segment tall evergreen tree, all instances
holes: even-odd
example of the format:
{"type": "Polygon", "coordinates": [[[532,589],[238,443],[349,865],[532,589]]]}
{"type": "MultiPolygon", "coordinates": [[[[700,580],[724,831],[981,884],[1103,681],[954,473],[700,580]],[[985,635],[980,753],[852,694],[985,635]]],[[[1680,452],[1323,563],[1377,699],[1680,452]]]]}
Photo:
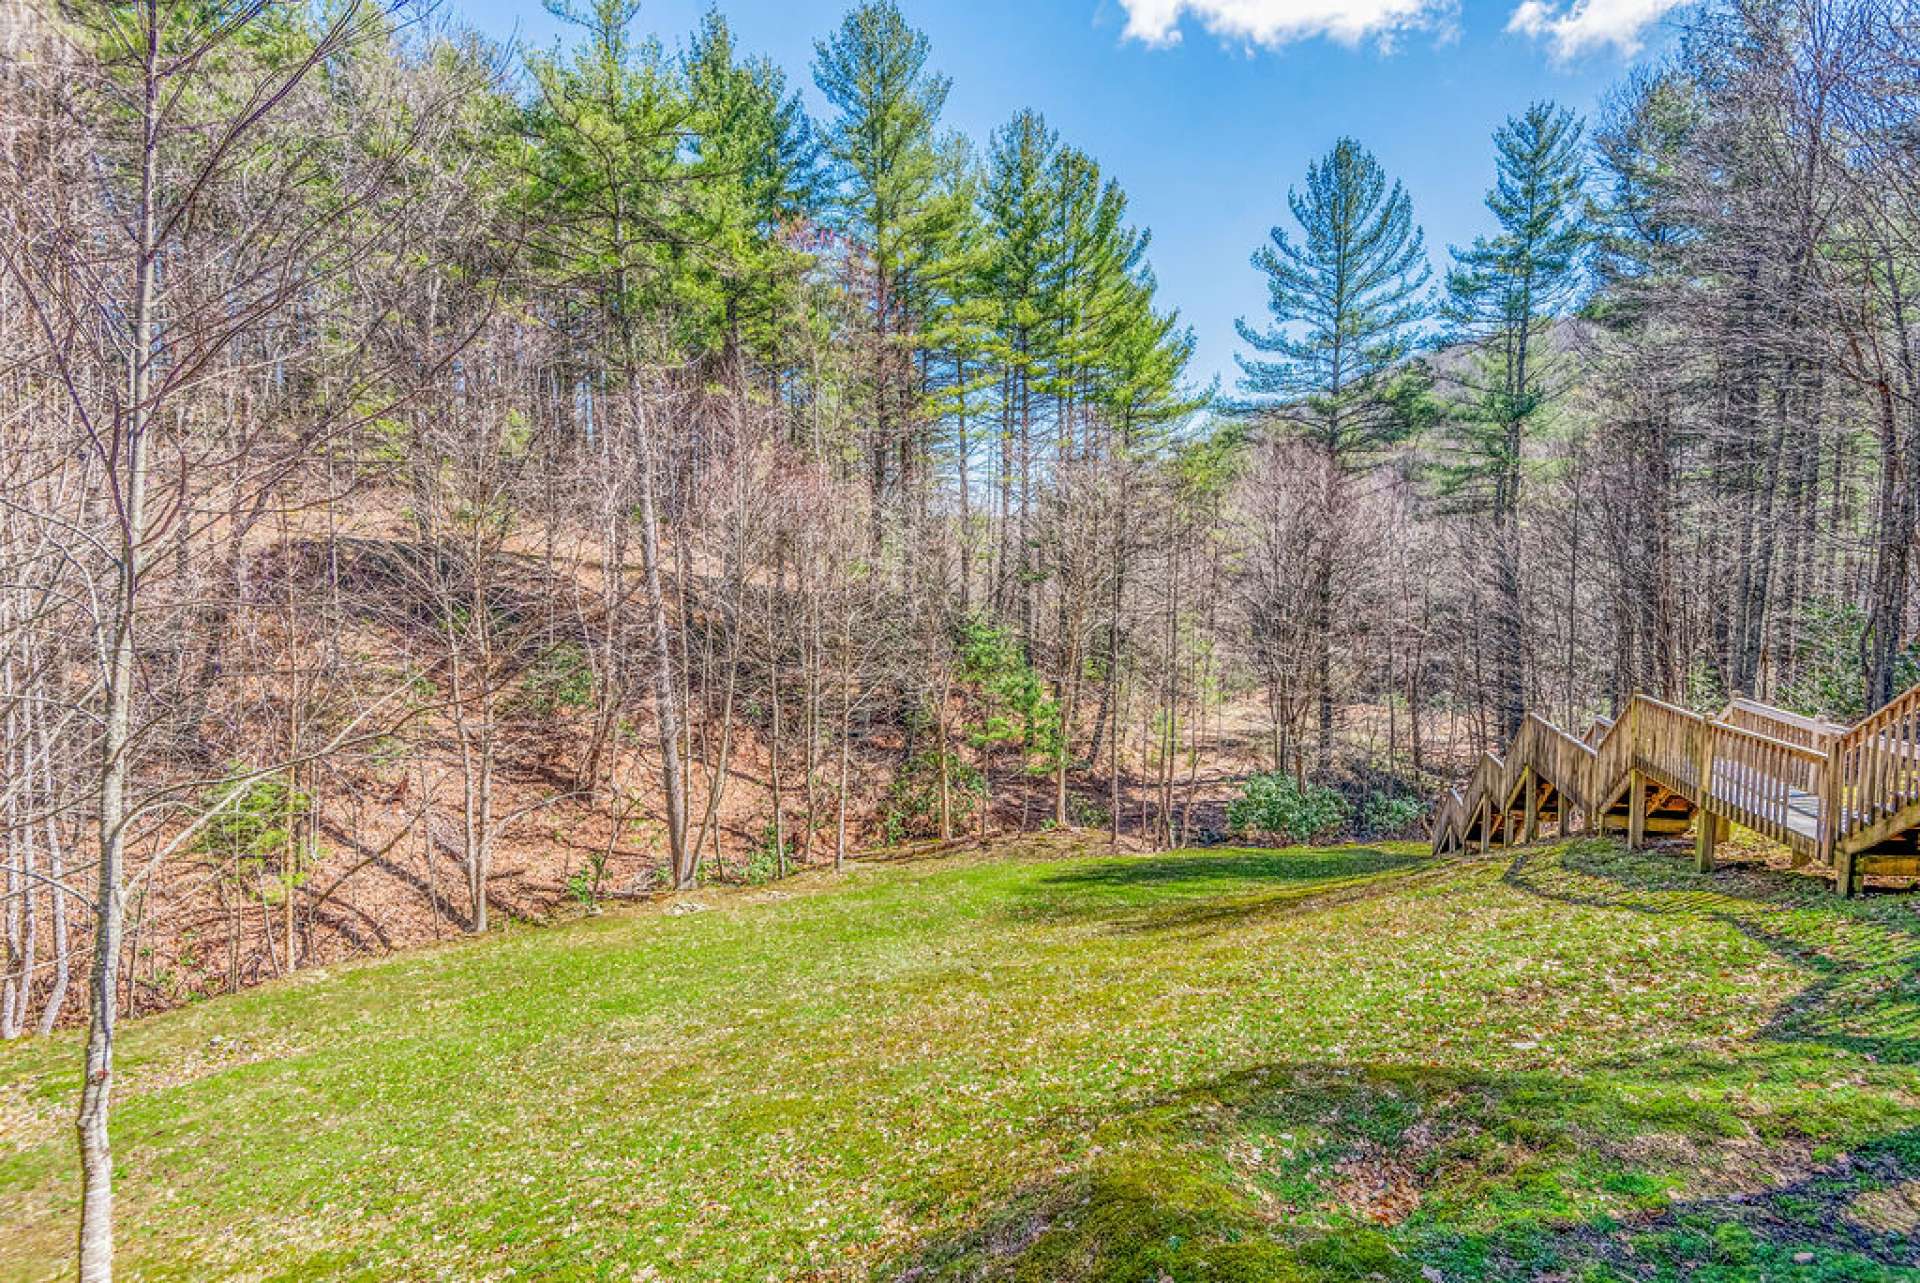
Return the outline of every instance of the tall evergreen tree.
{"type": "Polygon", "coordinates": [[[1277,225],[1251,261],[1268,279],[1271,328],[1259,330],[1242,318],[1235,327],[1257,356],[1237,356],[1245,395],[1232,408],[1284,425],[1317,448],[1324,465],[1316,527],[1322,532],[1310,570],[1318,643],[1315,661],[1319,728],[1317,759],[1323,774],[1331,765],[1335,701],[1331,656],[1343,640],[1334,608],[1338,532],[1351,474],[1377,459],[1381,450],[1404,436],[1411,421],[1404,404],[1404,367],[1414,348],[1418,327],[1429,311],[1424,292],[1429,276],[1422,232],[1413,221],[1410,199],[1365,147],[1344,137],[1322,158],[1309,165],[1305,190],[1290,189],[1287,201],[1304,238],[1297,242],[1277,225]]]}
{"type": "Polygon", "coordinates": [[[1127,196],[1115,181],[1104,178],[1098,161],[1080,149],[1067,146],[1053,160],[1056,249],[1047,279],[1052,332],[1049,390],[1058,408],[1057,440],[1062,453],[1087,450],[1087,418],[1095,403],[1094,383],[1101,377],[1128,318],[1126,304],[1139,283],[1134,273],[1144,259],[1149,237],[1126,222],[1127,196]]]}
{"type": "Polygon", "coordinates": [[[788,92],[785,73],[768,58],[738,59],[730,26],[716,10],[704,17],[685,60],[692,137],[688,148],[695,193],[694,299],[698,315],[719,330],[718,341],[731,365],[745,346],[758,347],[763,357],[773,357],[774,325],[791,312],[791,300],[804,259],[783,232],[810,216],[819,197],[819,145],[797,93],[788,92]]]}
{"type": "Polygon", "coordinates": [[[1032,635],[1031,513],[1035,403],[1034,385],[1044,374],[1046,329],[1042,312],[1043,289],[1057,194],[1051,181],[1051,166],[1058,149],[1058,137],[1038,112],[1023,110],[991,135],[981,209],[993,243],[986,281],[998,303],[997,363],[999,367],[1001,424],[998,475],[1001,538],[991,582],[995,607],[1007,610],[1013,593],[1018,592],[1021,643],[1030,651],[1032,635]]]}
{"type": "Polygon", "coordinates": [[[906,305],[915,296],[911,277],[938,253],[932,246],[954,209],[940,198],[943,181],[952,176],[954,156],[941,148],[936,132],[950,82],[929,67],[930,43],[925,34],[909,25],[894,0],[867,0],[849,12],[833,36],[815,43],[814,82],[839,115],[826,128],[824,141],[837,208],[857,268],[866,274],[865,304],[871,327],[872,433],[869,461],[877,515],[889,486],[889,456],[899,448],[902,472],[911,465],[910,426],[902,422],[911,412],[916,374],[911,346],[916,322],[906,305]]]}
{"type": "Polygon", "coordinates": [[[976,490],[977,454],[988,441],[998,382],[996,352],[999,304],[989,284],[996,245],[980,211],[985,172],[970,148],[955,161],[951,194],[955,209],[942,271],[936,276],[925,333],[927,411],[944,433],[933,442],[934,452],[951,466],[960,525],[957,565],[958,608],[963,618],[972,612],[976,557],[981,550],[986,524],[976,506],[983,496],[976,490]]]}
{"type": "Polygon", "coordinates": [[[1455,264],[1447,275],[1444,314],[1456,342],[1471,350],[1465,377],[1471,396],[1452,420],[1455,455],[1441,471],[1443,488],[1492,521],[1495,548],[1494,675],[1499,731],[1504,740],[1520,727],[1526,707],[1519,515],[1524,440],[1555,389],[1542,330],[1572,304],[1582,283],[1589,234],[1585,215],[1583,125],[1569,110],[1540,101],[1495,132],[1497,178],[1485,201],[1501,230],[1453,252],[1455,264]]]}
{"type": "Polygon", "coordinates": [[[1278,226],[1271,229],[1271,244],[1255,251],[1251,263],[1268,277],[1270,329],[1257,329],[1243,319],[1236,322],[1237,333],[1260,356],[1235,356],[1244,374],[1235,408],[1282,421],[1319,446],[1342,471],[1356,467],[1403,434],[1406,421],[1390,391],[1393,377],[1414,349],[1417,328],[1429,310],[1422,293],[1430,277],[1422,232],[1412,219],[1411,202],[1397,181],[1391,185],[1375,157],[1355,140],[1342,137],[1323,158],[1309,165],[1305,190],[1290,189],[1287,201],[1305,239],[1297,242],[1278,226]]]}
{"type": "Polygon", "coordinates": [[[698,852],[688,849],[686,788],[681,753],[682,701],[675,678],[674,637],[664,586],[659,465],[663,444],[646,403],[650,367],[679,353],[669,348],[684,330],[677,299],[690,196],[681,142],[691,111],[684,81],[653,40],[635,41],[629,31],[638,11],[636,0],[594,0],[590,8],[576,11],[556,2],[553,11],[583,27],[585,39],[571,58],[534,59],[530,65],[538,92],[526,119],[526,204],[537,214],[536,262],[591,320],[581,339],[619,395],[606,398],[619,430],[631,441],[632,503],[638,527],[670,875],[676,888],[689,889],[697,876],[698,852]]]}

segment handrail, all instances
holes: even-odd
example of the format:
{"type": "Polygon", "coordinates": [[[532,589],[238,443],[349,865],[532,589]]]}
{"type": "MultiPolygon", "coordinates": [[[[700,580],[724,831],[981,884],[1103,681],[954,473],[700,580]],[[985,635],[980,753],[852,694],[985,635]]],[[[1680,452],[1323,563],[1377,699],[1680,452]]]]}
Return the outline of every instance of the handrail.
{"type": "Polygon", "coordinates": [[[1801,744],[1823,753],[1848,729],[1843,725],[1797,714],[1743,697],[1737,697],[1731,700],[1719,720],[1728,724],[1761,731],[1779,739],[1801,744]]]}
{"type": "Polygon", "coordinates": [[[1707,719],[1689,710],[1646,696],[1636,694],[1633,701],[1632,766],[1648,771],[1678,787],[1697,787],[1707,719]]]}
{"type": "Polygon", "coordinates": [[[1736,710],[1759,718],[1818,733],[1838,736],[1850,729],[1844,724],[1796,713],[1743,696],[1735,696],[1729,702],[1728,707],[1718,720],[1725,722],[1730,720],[1728,715],[1736,710]]]}
{"type": "Polygon", "coordinates": [[[1550,719],[1537,713],[1527,712],[1526,720],[1536,723],[1548,731],[1574,743],[1579,744],[1584,748],[1590,748],[1550,719]]]}
{"type": "Polygon", "coordinates": [[[1834,838],[1836,842],[1874,827],[1920,804],[1920,685],[1906,691],[1860,721],[1835,741],[1831,749],[1834,779],[1830,795],[1834,838]]]}
{"type": "Polygon", "coordinates": [[[1790,844],[1796,836],[1817,841],[1819,836],[1816,816],[1796,805],[1796,798],[1821,796],[1828,759],[1827,754],[1758,731],[1717,722],[1713,724],[1712,772],[1703,798],[1721,813],[1777,841],[1790,844]]]}
{"type": "Polygon", "coordinates": [[[1597,754],[1593,747],[1570,735],[1553,723],[1536,714],[1528,714],[1527,724],[1536,727],[1535,740],[1540,742],[1536,754],[1538,760],[1529,762],[1537,775],[1543,776],[1563,795],[1571,798],[1584,809],[1591,805],[1589,784],[1597,754]]]}
{"type": "Polygon", "coordinates": [[[1810,763],[1820,764],[1827,760],[1827,754],[1789,740],[1785,740],[1761,732],[1720,721],[1714,721],[1709,723],[1716,735],[1732,736],[1760,743],[1810,763]]]}
{"type": "Polygon", "coordinates": [[[1630,697],[1630,702],[1653,707],[1660,710],[1689,718],[1699,718],[1703,716],[1688,709],[1641,692],[1636,692],[1630,697]]]}

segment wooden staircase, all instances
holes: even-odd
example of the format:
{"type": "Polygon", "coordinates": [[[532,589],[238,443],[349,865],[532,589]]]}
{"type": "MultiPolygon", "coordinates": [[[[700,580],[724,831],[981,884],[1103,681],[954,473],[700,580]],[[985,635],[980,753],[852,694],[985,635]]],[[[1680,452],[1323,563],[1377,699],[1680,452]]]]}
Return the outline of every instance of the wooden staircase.
{"type": "Polygon", "coordinates": [[[1736,822],[1790,848],[1794,864],[1830,872],[1842,894],[1851,894],[1865,875],[1920,876],[1920,688],[1916,686],[1851,727],[1800,716],[1752,700],[1734,699],[1718,717],[1703,716],[1636,692],[1617,720],[1597,719],[1579,738],[1530,713],[1503,757],[1485,753],[1467,784],[1444,795],[1435,816],[1433,846],[1436,854],[1536,839],[1545,820],[1567,834],[1576,811],[1586,832],[1625,829],[1630,847],[1642,846],[1648,834],[1695,831],[1698,867],[1712,869],[1715,846],[1736,822]]]}

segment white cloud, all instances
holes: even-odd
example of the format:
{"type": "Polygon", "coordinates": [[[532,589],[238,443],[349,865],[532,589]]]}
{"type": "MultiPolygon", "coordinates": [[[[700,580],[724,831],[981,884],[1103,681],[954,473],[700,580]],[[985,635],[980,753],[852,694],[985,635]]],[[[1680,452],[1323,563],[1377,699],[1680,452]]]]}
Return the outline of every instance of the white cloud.
{"type": "Polygon", "coordinates": [[[1557,58],[1564,59],[1610,44],[1624,54],[1637,53],[1643,32],[1681,0],[1574,0],[1565,4],[1543,0],[1523,0],[1511,13],[1506,29],[1549,41],[1557,58]]]}
{"type": "Polygon", "coordinates": [[[1120,0],[1129,15],[1124,36],[1161,46],[1179,41],[1182,16],[1196,17],[1209,33],[1269,47],[1323,35],[1350,45],[1372,37],[1387,45],[1400,33],[1441,24],[1455,10],[1455,0],[1120,0]]]}

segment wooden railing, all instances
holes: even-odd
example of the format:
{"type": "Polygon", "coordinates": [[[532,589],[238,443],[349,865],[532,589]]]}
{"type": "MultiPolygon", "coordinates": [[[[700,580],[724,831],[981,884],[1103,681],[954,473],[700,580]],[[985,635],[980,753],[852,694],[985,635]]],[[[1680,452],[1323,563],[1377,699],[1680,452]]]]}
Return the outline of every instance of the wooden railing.
{"type": "Polygon", "coordinates": [[[1435,813],[1435,849],[1462,844],[1484,815],[1493,827],[1505,817],[1524,779],[1551,785],[1561,796],[1560,814],[1575,806],[1591,818],[1617,804],[1623,791],[1638,779],[1715,817],[1741,824],[1836,868],[1850,889],[1853,854],[1908,828],[1920,828],[1920,687],[1915,687],[1849,729],[1745,699],[1734,699],[1717,719],[1635,693],[1616,719],[1597,718],[1579,739],[1534,714],[1524,720],[1504,758],[1485,752],[1464,788],[1450,791],[1435,813]]]}
{"type": "Polygon", "coordinates": [[[1461,829],[1464,807],[1464,802],[1460,789],[1452,788],[1442,797],[1432,819],[1432,829],[1436,844],[1440,842],[1442,835],[1457,834],[1461,829]]]}
{"type": "Polygon", "coordinates": [[[1504,761],[1490,752],[1482,753],[1480,762],[1466,792],[1470,806],[1478,808],[1480,804],[1491,799],[1496,809],[1501,803],[1501,779],[1504,773],[1504,761]]]}
{"type": "Polygon", "coordinates": [[[1690,793],[1697,789],[1708,724],[1706,719],[1690,711],[1646,696],[1635,695],[1629,709],[1632,728],[1632,764],[1634,768],[1652,775],[1663,785],[1677,791],[1690,793]]]}
{"type": "Polygon", "coordinates": [[[1634,726],[1638,703],[1635,699],[1630,701],[1619,717],[1606,723],[1597,738],[1588,737],[1595,754],[1587,792],[1596,808],[1604,809],[1631,770],[1634,753],[1634,726]]]}
{"type": "Polygon", "coordinates": [[[1536,775],[1551,783],[1567,801],[1584,810],[1594,805],[1590,787],[1596,754],[1592,747],[1536,715],[1528,714],[1527,725],[1533,728],[1534,741],[1533,764],[1536,775]]]}
{"type": "Polygon", "coordinates": [[[1741,728],[1718,723],[1713,726],[1712,788],[1706,797],[1707,808],[1783,844],[1818,843],[1818,815],[1794,811],[1795,796],[1818,798],[1819,778],[1827,762],[1824,755],[1806,747],[1741,728]]]}
{"type": "Polygon", "coordinates": [[[1840,724],[1796,714],[1737,696],[1730,703],[1719,719],[1724,724],[1759,733],[1824,753],[1828,751],[1833,742],[1845,734],[1848,728],[1840,724]]]}
{"type": "Polygon", "coordinates": [[[1834,786],[1825,798],[1830,812],[1838,818],[1833,837],[1838,844],[1854,836],[1873,832],[1920,803],[1920,687],[1912,688],[1862,720],[1833,743],[1834,786]]]}

